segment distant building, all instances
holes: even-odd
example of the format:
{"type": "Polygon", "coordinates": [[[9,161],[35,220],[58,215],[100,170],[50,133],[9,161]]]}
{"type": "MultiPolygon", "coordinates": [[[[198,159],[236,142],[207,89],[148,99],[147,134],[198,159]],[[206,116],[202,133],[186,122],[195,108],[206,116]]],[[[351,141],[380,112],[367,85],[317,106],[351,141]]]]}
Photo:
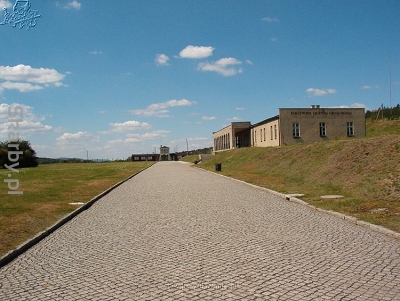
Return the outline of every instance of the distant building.
{"type": "Polygon", "coordinates": [[[279,109],[279,115],[264,120],[253,125],[248,122],[233,122],[225,128],[213,133],[213,151],[215,152],[242,147],[255,146],[263,147],[274,146],[279,146],[307,142],[314,142],[327,140],[344,137],[365,137],[366,133],[365,118],[365,113],[363,108],[322,108],[318,105],[314,105],[310,108],[289,108],[279,109]]]}
{"type": "Polygon", "coordinates": [[[171,159],[170,150],[169,152],[170,148],[166,146],[162,146],[161,144],[160,148],[160,152],[159,161],[170,161],[171,159]]]}
{"type": "Polygon", "coordinates": [[[158,161],[159,159],[159,155],[157,154],[134,154],[131,157],[133,162],[134,161],[158,161]]]}
{"type": "Polygon", "coordinates": [[[154,154],[156,153],[150,154],[132,154],[131,159],[132,157],[132,161],[171,161],[171,160],[175,161],[179,160],[179,158],[183,155],[179,153],[169,153],[170,147],[160,145],[160,154],[154,154]]]}

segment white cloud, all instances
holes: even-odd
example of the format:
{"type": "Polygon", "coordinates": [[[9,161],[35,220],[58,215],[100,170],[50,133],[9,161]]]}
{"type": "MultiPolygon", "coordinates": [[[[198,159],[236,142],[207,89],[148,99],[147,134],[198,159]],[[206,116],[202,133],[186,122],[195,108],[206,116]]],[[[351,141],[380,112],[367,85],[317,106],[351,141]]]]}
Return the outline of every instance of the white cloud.
{"type": "Polygon", "coordinates": [[[157,54],[155,60],[156,65],[162,66],[163,65],[165,66],[170,65],[168,62],[170,59],[167,55],[163,54],[157,54]]]}
{"type": "Polygon", "coordinates": [[[83,148],[87,148],[89,146],[93,146],[93,143],[96,143],[100,141],[100,138],[89,133],[85,131],[79,131],[81,132],[73,133],[65,133],[60,136],[61,137],[56,138],[56,144],[62,148],[66,149],[75,148],[78,146],[83,148]]]}
{"type": "Polygon", "coordinates": [[[273,42],[276,42],[278,39],[276,37],[272,37],[270,40],[273,42]]]}
{"type": "Polygon", "coordinates": [[[335,108],[366,108],[368,107],[364,104],[360,103],[354,103],[350,105],[343,105],[336,107],[332,107],[335,108]]]}
{"type": "Polygon", "coordinates": [[[81,6],[81,3],[75,0],[68,3],[68,4],[64,6],[64,9],[75,9],[80,10],[81,6]]]}
{"type": "Polygon", "coordinates": [[[168,113],[169,113],[168,107],[186,106],[190,106],[196,104],[196,102],[194,101],[190,101],[186,99],[182,99],[180,100],[170,100],[166,102],[161,103],[157,103],[149,105],[146,109],[142,109],[132,110],[130,112],[135,115],[142,116],[165,117],[169,117],[168,113]]]}
{"type": "Polygon", "coordinates": [[[110,123],[110,125],[112,129],[109,131],[103,133],[118,132],[126,132],[133,131],[139,129],[147,129],[151,127],[151,125],[150,124],[145,122],[144,123],[138,122],[140,121],[130,120],[132,121],[128,121],[121,123],[110,123]]]}
{"type": "Polygon", "coordinates": [[[127,139],[134,140],[138,140],[134,142],[140,142],[146,140],[152,140],[161,138],[166,137],[166,134],[170,132],[169,131],[163,130],[157,130],[159,131],[146,132],[148,133],[140,134],[128,134],[126,135],[127,139]]]}
{"type": "Polygon", "coordinates": [[[42,68],[33,68],[30,66],[20,64],[13,67],[7,66],[0,66],[0,80],[5,80],[5,82],[0,82],[0,92],[6,89],[12,89],[17,90],[21,92],[26,92],[43,89],[45,87],[56,86],[54,87],[67,86],[61,82],[64,79],[65,75],[58,72],[54,69],[42,68]]]}
{"type": "Polygon", "coordinates": [[[148,109],[138,109],[130,111],[133,115],[151,117],[171,117],[168,115],[169,111],[170,110],[157,110],[146,108],[148,109]]]}
{"type": "Polygon", "coordinates": [[[279,19],[278,19],[274,17],[266,17],[261,20],[264,21],[268,23],[279,22],[279,19]]]}
{"type": "Polygon", "coordinates": [[[170,141],[169,145],[176,145],[176,150],[178,151],[186,151],[187,147],[187,141],[188,143],[189,149],[197,149],[204,148],[212,146],[212,139],[209,137],[189,137],[191,138],[187,138],[175,140],[170,141]],[[178,150],[178,146],[180,146],[179,150],[178,150]]]}
{"type": "Polygon", "coordinates": [[[214,120],[217,118],[214,116],[209,116],[211,117],[203,116],[202,119],[205,120],[214,120]]]}
{"type": "Polygon", "coordinates": [[[14,81],[24,81],[36,83],[41,84],[50,84],[62,81],[64,78],[66,76],[58,72],[54,69],[42,68],[33,68],[28,65],[23,65],[21,64],[13,67],[7,66],[0,66],[0,79],[14,81]]]}
{"type": "Polygon", "coordinates": [[[233,76],[244,71],[240,68],[233,67],[233,66],[242,64],[240,63],[242,62],[234,58],[228,57],[230,58],[223,58],[215,62],[211,63],[199,63],[198,66],[198,70],[216,72],[224,76],[233,76]]]}
{"type": "Polygon", "coordinates": [[[235,110],[240,111],[245,109],[242,107],[236,107],[235,110]]]}
{"type": "Polygon", "coordinates": [[[0,0],[0,6],[1,12],[3,8],[11,8],[13,4],[10,1],[6,0],[0,0]]]}
{"type": "Polygon", "coordinates": [[[170,100],[166,102],[162,103],[158,103],[150,105],[149,108],[159,109],[163,109],[168,107],[185,106],[189,106],[194,104],[197,102],[187,100],[187,99],[176,100],[174,99],[175,100],[170,100]]]}
{"type": "Polygon", "coordinates": [[[10,105],[5,103],[0,103],[0,120],[5,122],[0,124],[0,134],[1,140],[8,140],[8,136],[10,132],[9,127],[13,124],[15,127],[16,122],[7,122],[10,118],[8,110],[10,109],[12,115],[16,115],[15,119],[16,118],[22,119],[22,121],[18,123],[18,130],[12,130],[16,134],[18,133],[20,137],[24,139],[30,135],[45,133],[54,130],[52,126],[43,124],[43,121],[46,119],[42,116],[36,116],[33,112],[34,108],[27,105],[22,104],[14,103],[10,105]],[[15,110],[18,106],[22,109],[17,109],[17,114],[15,110]],[[20,111],[22,111],[22,115],[21,117],[20,111]]]}
{"type": "Polygon", "coordinates": [[[210,46],[195,46],[189,45],[180,52],[179,55],[182,58],[186,58],[199,59],[208,57],[212,55],[213,53],[214,48],[210,46]]]}
{"type": "Polygon", "coordinates": [[[246,60],[246,63],[250,65],[253,65],[253,62],[250,60],[246,60]]]}
{"type": "Polygon", "coordinates": [[[165,138],[169,132],[170,131],[160,130],[159,131],[155,131],[149,132],[142,134],[127,134],[125,138],[122,138],[114,140],[109,140],[106,144],[104,148],[107,150],[108,149],[114,149],[118,148],[119,150],[122,146],[126,147],[129,146],[133,146],[133,144],[138,143],[139,143],[150,140],[157,140],[163,138],[165,138]]]}
{"type": "Polygon", "coordinates": [[[104,52],[95,50],[90,52],[89,53],[89,54],[96,55],[100,55],[104,52]]]}
{"type": "Polygon", "coordinates": [[[328,94],[334,94],[336,93],[336,89],[328,88],[330,89],[322,89],[310,88],[306,90],[306,92],[310,97],[313,96],[324,96],[328,94]]]}
{"type": "Polygon", "coordinates": [[[15,89],[13,90],[17,90],[20,92],[28,92],[32,91],[39,90],[43,89],[43,87],[39,85],[33,85],[29,83],[26,83],[14,82],[7,81],[5,82],[0,83],[0,92],[1,92],[6,89],[10,90],[15,89]]]}
{"type": "Polygon", "coordinates": [[[360,88],[366,90],[373,89],[377,89],[381,87],[378,85],[371,86],[369,85],[365,85],[362,87],[360,88]]]}

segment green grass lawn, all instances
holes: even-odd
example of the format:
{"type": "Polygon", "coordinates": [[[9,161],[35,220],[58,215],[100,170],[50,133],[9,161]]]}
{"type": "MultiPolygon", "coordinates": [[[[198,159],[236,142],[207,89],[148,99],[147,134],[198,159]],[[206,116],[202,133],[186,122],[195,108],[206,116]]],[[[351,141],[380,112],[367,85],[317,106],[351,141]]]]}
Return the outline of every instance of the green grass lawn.
{"type": "Polygon", "coordinates": [[[68,204],[74,202],[80,202],[85,203],[115,184],[150,166],[154,162],[109,162],[105,163],[65,163],[45,165],[40,165],[35,168],[28,168],[20,169],[18,173],[13,173],[12,177],[19,180],[20,186],[18,190],[23,191],[23,195],[8,195],[8,188],[3,179],[8,179],[9,170],[0,169],[0,185],[2,185],[0,197],[0,257],[20,244],[53,224],[67,214],[75,210],[77,206],[68,204]]]}
{"type": "Polygon", "coordinates": [[[180,161],[189,162],[189,163],[193,163],[198,160],[199,160],[199,155],[195,154],[197,155],[192,155],[186,156],[181,158],[180,161]]]}

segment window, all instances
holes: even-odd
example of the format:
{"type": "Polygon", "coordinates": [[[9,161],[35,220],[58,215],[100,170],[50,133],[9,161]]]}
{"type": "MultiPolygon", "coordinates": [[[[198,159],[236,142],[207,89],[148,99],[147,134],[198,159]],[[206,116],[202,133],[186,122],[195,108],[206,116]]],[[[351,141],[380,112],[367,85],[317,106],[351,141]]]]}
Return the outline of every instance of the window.
{"type": "Polygon", "coordinates": [[[319,124],[320,132],[320,136],[322,137],[326,137],[326,126],[325,122],[320,122],[319,124]]]}
{"type": "Polygon", "coordinates": [[[347,136],[351,137],[354,136],[354,127],[353,122],[347,122],[347,136]]]}
{"type": "Polygon", "coordinates": [[[257,136],[256,131],[254,131],[255,143],[256,145],[257,141],[257,136]]]}
{"type": "Polygon", "coordinates": [[[274,129],[275,139],[277,139],[277,127],[278,126],[274,125],[274,129]]]}
{"type": "Polygon", "coordinates": [[[266,131],[264,127],[264,141],[266,141],[266,131]]]}
{"type": "Polygon", "coordinates": [[[271,126],[270,128],[271,140],[273,140],[273,127],[271,126]]]}
{"type": "Polygon", "coordinates": [[[299,123],[293,123],[293,137],[295,138],[299,138],[300,136],[300,128],[299,123]]]}
{"type": "Polygon", "coordinates": [[[262,142],[262,128],[260,131],[260,142],[262,142]]]}
{"type": "Polygon", "coordinates": [[[140,158],[136,156],[134,158],[135,161],[138,161],[140,158]]]}

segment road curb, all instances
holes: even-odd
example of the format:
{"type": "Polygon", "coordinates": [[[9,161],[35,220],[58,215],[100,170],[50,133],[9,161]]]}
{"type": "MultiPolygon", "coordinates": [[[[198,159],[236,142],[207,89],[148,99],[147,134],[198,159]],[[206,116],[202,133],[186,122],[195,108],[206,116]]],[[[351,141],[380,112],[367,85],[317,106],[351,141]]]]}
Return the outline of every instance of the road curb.
{"type": "Polygon", "coordinates": [[[45,238],[62,226],[71,220],[82,212],[88,209],[101,198],[109,193],[113,190],[134,177],[144,171],[153,166],[154,164],[142,170],[115,184],[109,188],[93,198],[89,201],[80,207],[65,216],[54,224],[43,231],[39,233],[32,238],[26,241],[21,244],[15,249],[7,253],[7,254],[0,258],[0,268],[1,268],[9,263],[45,238]]]}
{"type": "Polygon", "coordinates": [[[237,179],[227,176],[211,171],[202,168],[198,168],[201,170],[230,179],[240,182],[245,184],[268,192],[278,196],[287,201],[293,202],[307,207],[313,210],[319,211],[319,212],[331,215],[344,220],[348,222],[362,227],[371,229],[372,230],[399,240],[400,240],[400,233],[378,225],[372,224],[368,222],[360,220],[352,216],[349,216],[339,212],[318,208],[302,200],[295,197],[290,196],[289,194],[285,194],[266,188],[249,183],[242,180],[237,179]]]}

